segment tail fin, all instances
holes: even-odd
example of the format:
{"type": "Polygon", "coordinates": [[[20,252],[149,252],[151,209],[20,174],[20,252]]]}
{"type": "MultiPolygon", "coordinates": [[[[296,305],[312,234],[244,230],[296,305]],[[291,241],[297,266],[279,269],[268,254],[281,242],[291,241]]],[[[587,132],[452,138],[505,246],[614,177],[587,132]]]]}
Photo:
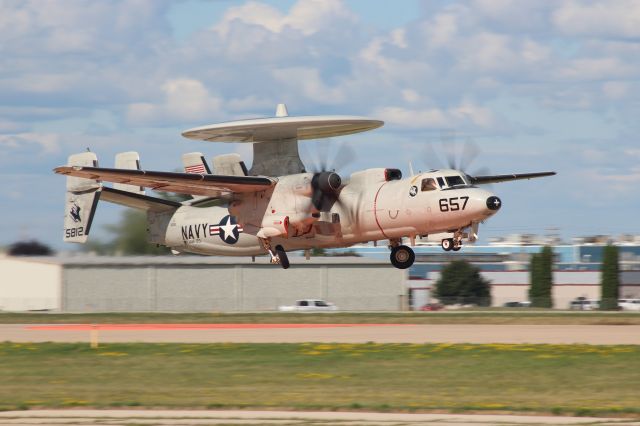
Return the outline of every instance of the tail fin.
{"type": "MultiPolygon", "coordinates": [[[[64,227],[63,241],[68,242],[84,243],[87,239],[90,231],[96,207],[101,193],[102,186],[100,182],[94,180],[68,176],[66,184],[66,193],[64,227]]],[[[97,157],[95,153],[91,152],[83,152],[83,153],[71,155],[68,159],[68,166],[82,166],[97,167],[97,157]]]]}
{"type": "Polygon", "coordinates": [[[248,176],[248,171],[239,154],[235,153],[225,154],[213,157],[213,163],[214,173],[218,175],[239,176],[248,176]]]}
{"type": "MultiPolygon", "coordinates": [[[[140,170],[140,161],[138,152],[128,152],[118,153],[115,158],[115,168],[121,169],[125,169],[140,170]]],[[[137,186],[119,183],[114,183],[113,188],[119,190],[133,193],[143,195],[145,194],[145,188],[137,186]]]]}
{"type": "Polygon", "coordinates": [[[202,174],[211,174],[211,171],[207,163],[203,154],[199,152],[190,152],[182,155],[182,160],[184,168],[185,173],[202,174]]]}

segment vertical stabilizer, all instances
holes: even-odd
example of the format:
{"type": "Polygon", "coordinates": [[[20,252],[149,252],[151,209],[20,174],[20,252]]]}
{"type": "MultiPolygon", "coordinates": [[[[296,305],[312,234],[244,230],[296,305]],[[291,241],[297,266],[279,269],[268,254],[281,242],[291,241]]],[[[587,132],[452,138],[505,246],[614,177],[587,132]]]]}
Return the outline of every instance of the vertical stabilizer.
{"type": "Polygon", "coordinates": [[[182,160],[185,173],[200,174],[211,174],[211,171],[205,159],[204,155],[200,152],[190,152],[182,155],[182,160]]]}
{"type": "Polygon", "coordinates": [[[226,154],[213,157],[212,161],[214,174],[218,175],[239,176],[248,176],[248,171],[245,164],[241,159],[240,155],[236,153],[226,154]]]}
{"type": "MultiPolygon", "coordinates": [[[[122,153],[118,153],[115,158],[115,168],[122,169],[140,170],[140,163],[139,154],[136,152],[124,152],[122,153]]],[[[128,192],[144,195],[146,190],[142,187],[120,183],[114,183],[113,185],[114,189],[116,189],[128,192]]]]}
{"type": "MultiPolygon", "coordinates": [[[[100,182],[94,180],[75,177],[67,177],[63,241],[68,242],[84,243],[87,239],[90,231],[95,211],[100,195],[102,186],[100,182]]],[[[68,159],[68,166],[98,167],[97,157],[95,153],[91,152],[83,152],[83,153],[71,155],[68,159]]]]}

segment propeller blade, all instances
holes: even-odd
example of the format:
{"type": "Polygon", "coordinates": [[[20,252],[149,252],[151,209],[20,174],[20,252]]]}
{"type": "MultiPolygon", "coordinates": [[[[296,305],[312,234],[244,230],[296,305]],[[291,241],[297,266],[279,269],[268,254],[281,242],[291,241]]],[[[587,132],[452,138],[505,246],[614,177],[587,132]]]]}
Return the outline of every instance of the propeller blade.
{"type": "Polygon", "coordinates": [[[333,171],[342,171],[347,165],[352,163],[355,161],[356,155],[355,150],[351,146],[341,143],[338,149],[334,158],[333,165],[333,171]]]}
{"type": "Polygon", "coordinates": [[[480,153],[480,149],[469,137],[467,139],[462,147],[462,150],[460,158],[459,170],[460,170],[466,173],[471,165],[473,163],[480,153]]]}
{"type": "Polygon", "coordinates": [[[437,153],[433,146],[432,142],[427,142],[423,148],[423,156],[425,159],[425,163],[428,169],[443,169],[442,165],[443,163],[440,157],[437,153]]]}

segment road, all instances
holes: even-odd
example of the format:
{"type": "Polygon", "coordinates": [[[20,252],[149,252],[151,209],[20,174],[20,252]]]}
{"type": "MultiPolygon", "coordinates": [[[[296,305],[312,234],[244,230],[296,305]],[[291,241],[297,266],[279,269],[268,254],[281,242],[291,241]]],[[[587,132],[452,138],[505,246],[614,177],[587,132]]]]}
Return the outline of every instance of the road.
{"type": "Polygon", "coordinates": [[[77,425],[98,425],[102,426],[139,424],[168,426],[219,425],[241,424],[246,425],[341,425],[378,426],[407,425],[442,425],[451,426],[474,425],[525,425],[529,426],[544,425],[579,425],[610,426],[623,424],[627,426],[640,426],[640,420],[581,417],[565,417],[510,415],[420,414],[389,413],[341,412],[308,412],[260,411],[213,411],[155,410],[151,411],[133,410],[42,410],[40,411],[18,411],[0,412],[0,425],[40,426],[52,424],[77,425]]]}
{"type": "Polygon", "coordinates": [[[361,343],[369,342],[392,343],[496,343],[600,344],[604,345],[621,344],[640,344],[640,325],[475,325],[471,324],[423,325],[389,324],[146,324],[48,325],[2,324],[0,328],[0,341],[29,342],[88,342],[93,334],[101,343],[115,342],[210,343],[224,342],[243,343],[289,343],[312,342],[361,343]]]}

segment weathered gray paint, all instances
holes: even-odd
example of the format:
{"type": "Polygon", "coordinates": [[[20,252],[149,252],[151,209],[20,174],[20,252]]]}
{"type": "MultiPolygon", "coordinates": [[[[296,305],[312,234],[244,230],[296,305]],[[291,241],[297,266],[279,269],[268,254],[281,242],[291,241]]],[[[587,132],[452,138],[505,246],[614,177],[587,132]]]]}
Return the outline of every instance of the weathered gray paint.
{"type": "Polygon", "coordinates": [[[385,263],[352,261],[302,262],[285,271],[273,265],[245,262],[234,264],[230,262],[212,263],[208,261],[199,264],[192,260],[187,262],[165,263],[154,261],[150,263],[138,262],[68,263],[64,265],[61,311],[72,312],[137,311],[210,312],[274,311],[280,305],[293,303],[298,298],[321,298],[334,303],[342,310],[368,310],[385,311],[398,309],[398,296],[403,293],[405,274],[385,263]]]}

